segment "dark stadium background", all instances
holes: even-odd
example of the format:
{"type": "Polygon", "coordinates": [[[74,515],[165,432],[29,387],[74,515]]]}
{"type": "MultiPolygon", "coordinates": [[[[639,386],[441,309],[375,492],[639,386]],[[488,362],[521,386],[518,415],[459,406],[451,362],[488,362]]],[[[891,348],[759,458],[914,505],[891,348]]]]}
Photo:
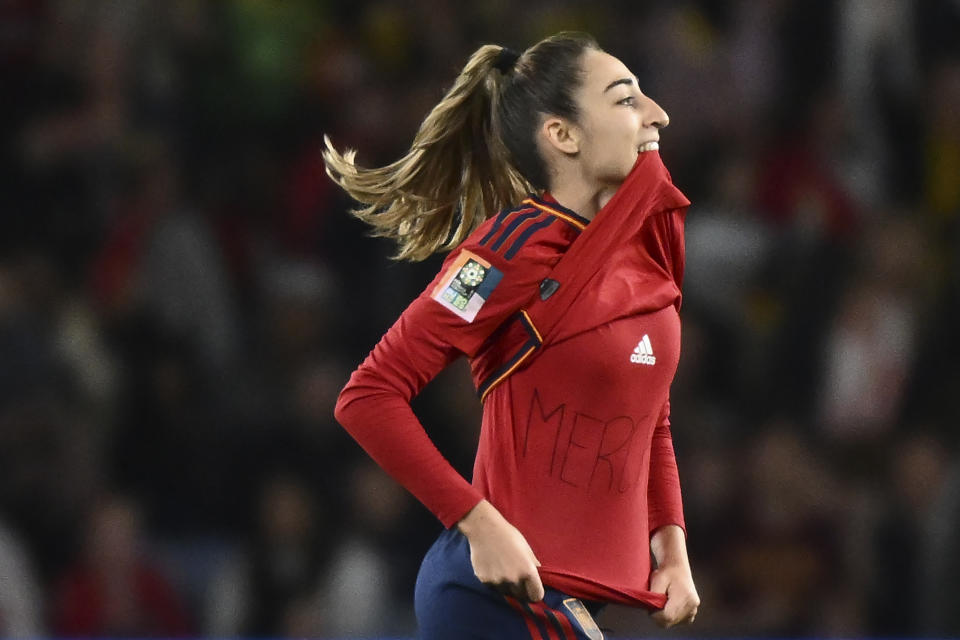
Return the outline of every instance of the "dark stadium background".
{"type": "MultiPolygon", "coordinates": [[[[325,177],[319,152],[323,132],[371,166],[397,158],[472,50],[486,41],[522,48],[561,28],[587,29],[640,76],[642,88],[671,113],[661,152],[677,184],[690,196],[683,357],[673,391],[673,431],[684,490],[692,562],[703,605],[695,626],[662,633],[640,612],[612,608],[600,622],[617,636],[960,636],[960,459],[957,447],[960,387],[960,3],[955,0],[558,1],[124,0],[2,0],[0,12],[0,636],[411,636],[413,579],[420,559],[441,525],[377,470],[332,420],[332,403],[349,374],[440,263],[400,264],[387,260],[392,248],[347,216],[348,202],[325,177]]],[[[463,362],[433,383],[415,403],[426,427],[459,469],[469,472],[480,410],[463,362]]]]}

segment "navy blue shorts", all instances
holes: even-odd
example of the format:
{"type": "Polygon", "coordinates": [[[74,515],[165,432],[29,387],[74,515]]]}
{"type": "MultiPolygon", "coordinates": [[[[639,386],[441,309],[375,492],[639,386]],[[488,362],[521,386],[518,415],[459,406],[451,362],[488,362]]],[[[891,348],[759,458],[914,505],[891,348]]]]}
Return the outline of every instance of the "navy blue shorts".
{"type": "Polygon", "coordinates": [[[421,640],[600,640],[604,637],[592,618],[604,605],[574,598],[548,587],[543,601],[534,603],[524,602],[503,594],[479,581],[473,572],[468,541],[455,527],[443,532],[425,556],[418,575],[415,593],[415,606],[421,640]]]}

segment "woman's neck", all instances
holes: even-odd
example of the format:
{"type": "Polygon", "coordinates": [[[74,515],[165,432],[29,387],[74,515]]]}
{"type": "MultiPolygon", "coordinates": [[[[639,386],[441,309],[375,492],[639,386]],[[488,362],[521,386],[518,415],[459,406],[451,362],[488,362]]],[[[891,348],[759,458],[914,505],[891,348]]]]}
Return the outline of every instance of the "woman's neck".
{"type": "Polygon", "coordinates": [[[619,186],[607,185],[601,186],[591,185],[582,180],[572,179],[557,181],[549,191],[550,195],[560,204],[589,220],[593,220],[597,213],[612,197],[619,186]]]}

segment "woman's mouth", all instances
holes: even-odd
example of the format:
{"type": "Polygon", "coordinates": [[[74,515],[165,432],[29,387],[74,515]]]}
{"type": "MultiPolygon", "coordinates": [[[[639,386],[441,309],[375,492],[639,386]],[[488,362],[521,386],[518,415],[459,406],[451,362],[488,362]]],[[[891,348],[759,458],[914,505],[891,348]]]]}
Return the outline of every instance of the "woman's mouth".
{"type": "Polygon", "coordinates": [[[652,141],[642,144],[638,149],[638,153],[641,153],[649,151],[659,150],[659,145],[658,141],[652,141]]]}

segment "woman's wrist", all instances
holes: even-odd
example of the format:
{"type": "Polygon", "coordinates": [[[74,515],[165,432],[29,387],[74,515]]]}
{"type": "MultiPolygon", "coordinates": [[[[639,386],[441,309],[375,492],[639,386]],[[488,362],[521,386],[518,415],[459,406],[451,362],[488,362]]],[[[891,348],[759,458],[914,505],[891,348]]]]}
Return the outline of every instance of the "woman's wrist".
{"type": "Polygon", "coordinates": [[[679,566],[689,568],[689,561],[686,548],[686,541],[683,529],[677,525],[664,525],[654,531],[651,537],[651,550],[659,568],[670,566],[679,566]]]}
{"type": "Polygon", "coordinates": [[[476,531],[492,521],[499,514],[490,502],[484,499],[479,502],[458,521],[456,525],[457,529],[469,539],[476,531]]]}

